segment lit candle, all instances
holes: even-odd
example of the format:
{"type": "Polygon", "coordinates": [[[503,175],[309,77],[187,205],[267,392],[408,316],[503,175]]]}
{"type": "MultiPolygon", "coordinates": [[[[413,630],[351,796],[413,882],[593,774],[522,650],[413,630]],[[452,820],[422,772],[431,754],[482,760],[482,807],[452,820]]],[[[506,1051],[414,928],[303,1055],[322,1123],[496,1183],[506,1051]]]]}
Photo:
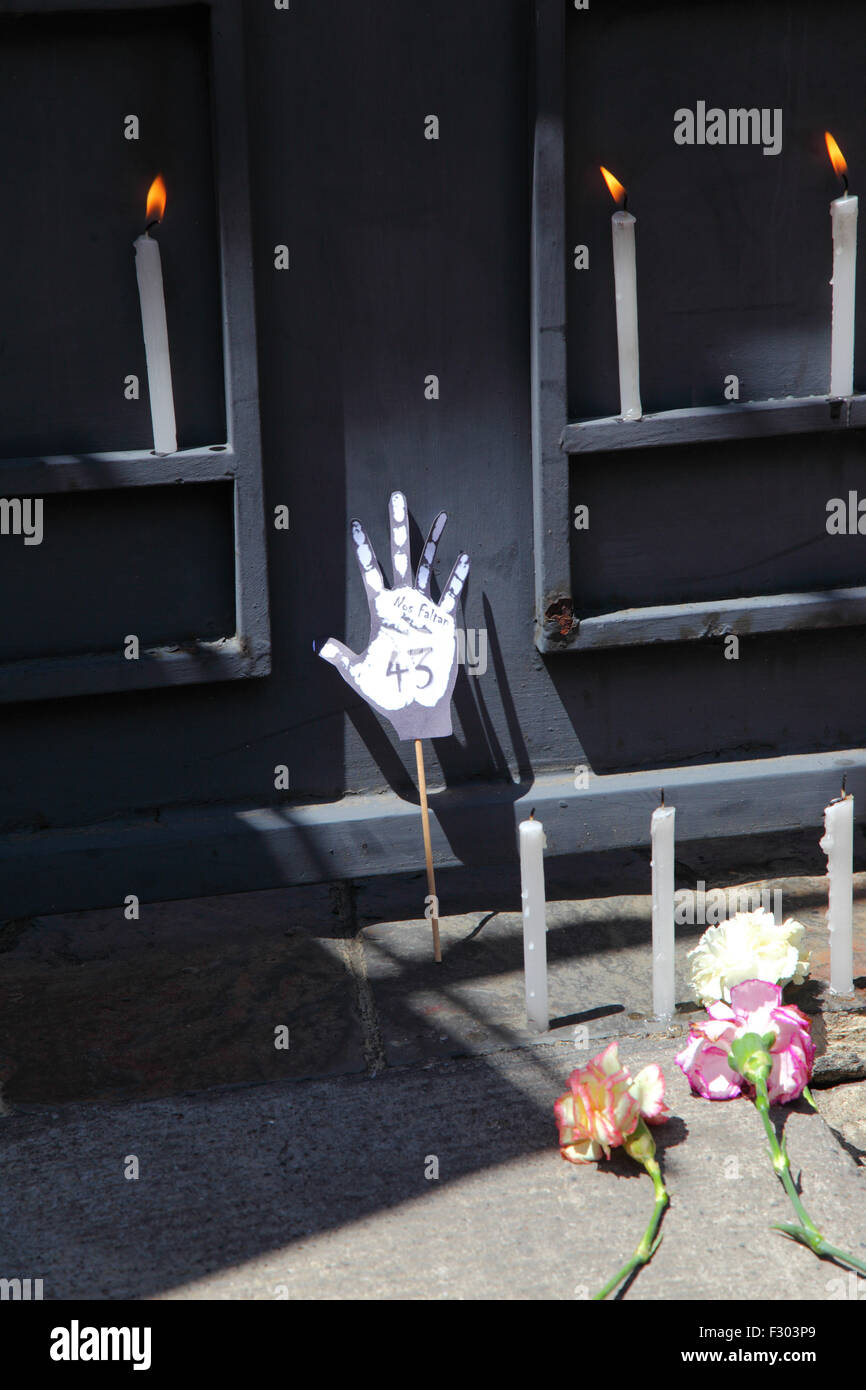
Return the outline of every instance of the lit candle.
{"type": "Polygon", "coordinates": [[[848,194],[847,164],[837,143],[829,132],[824,132],[827,149],[836,174],[843,179],[844,195],[831,202],[833,249],[831,357],[830,396],[835,397],[851,396],[853,390],[854,345],[855,339],[855,300],[858,199],[848,194]]]}
{"type": "Polygon", "coordinates": [[[163,180],[158,176],[151,185],[147,198],[146,231],[135,241],[136,271],[139,290],[155,453],[160,454],[174,453],[177,449],[175,416],[160,252],[158,242],[150,236],[150,228],[161,221],[165,208],[166,192],[163,180]]]}
{"type": "Polygon", "coordinates": [[[853,796],[844,796],[827,806],[824,813],[825,833],[819,845],[827,856],[829,887],[827,916],[830,942],[830,992],[849,995],[853,990],[853,796]]]}
{"type": "Polygon", "coordinates": [[[675,808],[664,806],[664,794],[662,790],[660,807],[653,812],[651,823],[653,990],[653,1011],[657,1018],[666,1019],[672,1017],[675,1006],[674,853],[675,808]]]}
{"type": "Polygon", "coordinates": [[[546,914],[543,861],[543,848],[547,845],[542,823],[535,820],[533,811],[529,819],[519,824],[519,843],[524,942],[525,987],[527,1020],[529,1027],[536,1031],[547,1031],[549,1023],[546,944],[546,914]]]}
{"type": "Polygon", "coordinates": [[[599,167],[614,200],[620,205],[612,217],[612,233],[621,409],[621,417],[625,420],[639,420],[642,415],[639,387],[639,347],[637,313],[635,230],[636,219],[627,210],[627,194],[623,185],[604,166],[599,167]]]}

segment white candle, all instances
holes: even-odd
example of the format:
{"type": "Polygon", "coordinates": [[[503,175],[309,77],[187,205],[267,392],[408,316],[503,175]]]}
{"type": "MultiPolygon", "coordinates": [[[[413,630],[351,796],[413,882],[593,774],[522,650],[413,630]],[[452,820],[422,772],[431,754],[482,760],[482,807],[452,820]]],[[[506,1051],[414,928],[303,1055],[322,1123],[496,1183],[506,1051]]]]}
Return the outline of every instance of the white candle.
{"type": "Polygon", "coordinates": [[[546,914],[543,861],[543,849],[546,844],[542,823],[531,818],[519,824],[519,844],[523,922],[526,1007],[528,1026],[535,1031],[547,1031],[549,1024],[546,942],[546,914]]]}
{"type": "Polygon", "coordinates": [[[849,196],[847,182],[847,164],[830,132],[825,132],[825,139],[835,172],[845,180],[845,194],[831,203],[833,246],[831,358],[830,396],[835,397],[851,396],[853,390],[853,378],[855,331],[855,304],[858,198],[849,196]]]}
{"type": "Polygon", "coordinates": [[[666,1019],[673,1016],[675,1004],[674,855],[675,808],[662,805],[653,812],[651,824],[653,991],[653,1011],[657,1018],[666,1019]]]}
{"type": "MultiPolygon", "coordinates": [[[[636,219],[623,206],[612,215],[612,232],[621,413],[622,420],[639,420],[642,415],[639,386],[639,347],[637,309],[635,232],[636,219]]],[[[601,171],[614,199],[625,201],[626,191],[616,178],[602,167],[601,171]]]]}
{"type": "Polygon", "coordinates": [[[853,816],[854,806],[853,797],[849,795],[826,807],[824,813],[825,833],[819,845],[827,856],[829,885],[827,917],[830,941],[830,991],[839,994],[853,993],[853,816]]]}
{"type": "MultiPolygon", "coordinates": [[[[155,452],[159,454],[173,453],[177,449],[175,415],[161,261],[158,242],[146,232],[135,241],[136,271],[139,291],[155,452]]],[[[165,189],[159,177],[152,185],[148,195],[147,222],[160,221],[165,205],[165,189]]]]}

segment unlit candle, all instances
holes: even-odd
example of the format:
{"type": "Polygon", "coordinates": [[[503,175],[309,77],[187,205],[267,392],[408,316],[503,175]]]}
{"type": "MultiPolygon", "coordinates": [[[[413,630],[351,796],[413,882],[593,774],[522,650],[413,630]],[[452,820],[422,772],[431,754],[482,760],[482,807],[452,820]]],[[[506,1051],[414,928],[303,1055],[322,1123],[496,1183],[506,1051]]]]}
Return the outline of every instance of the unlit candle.
{"type": "Polygon", "coordinates": [[[656,1017],[666,1019],[673,1015],[675,1004],[674,860],[675,830],[675,808],[662,805],[653,812],[651,823],[653,994],[653,1010],[656,1017]]]}
{"type": "Polygon", "coordinates": [[[853,820],[854,804],[852,796],[846,796],[826,807],[824,813],[825,833],[819,845],[827,856],[829,886],[827,915],[830,943],[830,991],[839,994],[853,993],[853,820]]]}
{"type": "Polygon", "coordinates": [[[546,844],[542,823],[531,818],[519,824],[519,845],[523,923],[526,1009],[528,1026],[536,1031],[546,1031],[549,1024],[546,943],[546,913],[543,858],[543,849],[546,844]]]}

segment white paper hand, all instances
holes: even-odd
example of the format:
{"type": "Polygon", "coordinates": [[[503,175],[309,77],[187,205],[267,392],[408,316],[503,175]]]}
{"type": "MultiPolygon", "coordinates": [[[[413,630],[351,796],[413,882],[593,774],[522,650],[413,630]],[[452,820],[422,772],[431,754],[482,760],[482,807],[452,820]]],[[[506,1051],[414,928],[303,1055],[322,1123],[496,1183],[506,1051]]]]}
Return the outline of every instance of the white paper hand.
{"type": "Polygon", "coordinates": [[[329,638],[318,655],[338,669],[345,680],[391,723],[401,739],[448,736],[452,731],[450,703],[457,673],[456,606],[471,565],[467,553],[459,554],[438,604],[430,597],[430,580],[438,543],[448,517],[441,511],[433,523],[412,585],[406,498],[397,491],[390,498],[391,545],[394,586],[387,590],[376,557],[360,521],[351,522],[352,537],[368,600],[371,627],[368,645],[358,656],[337,639],[329,638]]]}

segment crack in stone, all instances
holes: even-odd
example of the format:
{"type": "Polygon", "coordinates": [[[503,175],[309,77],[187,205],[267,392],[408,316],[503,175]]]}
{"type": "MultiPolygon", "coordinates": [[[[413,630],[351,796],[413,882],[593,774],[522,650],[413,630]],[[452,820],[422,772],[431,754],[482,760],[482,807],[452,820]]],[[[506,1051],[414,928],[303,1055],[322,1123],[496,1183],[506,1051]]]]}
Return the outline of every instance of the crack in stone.
{"type": "Polygon", "coordinates": [[[373,1078],[387,1068],[384,1045],[374,995],[368,976],[363,941],[358,938],[338,941],[337,945],[353,983],[358,1016],[361,1028],[363,1054],[368,1073],[373,1078]]]}

